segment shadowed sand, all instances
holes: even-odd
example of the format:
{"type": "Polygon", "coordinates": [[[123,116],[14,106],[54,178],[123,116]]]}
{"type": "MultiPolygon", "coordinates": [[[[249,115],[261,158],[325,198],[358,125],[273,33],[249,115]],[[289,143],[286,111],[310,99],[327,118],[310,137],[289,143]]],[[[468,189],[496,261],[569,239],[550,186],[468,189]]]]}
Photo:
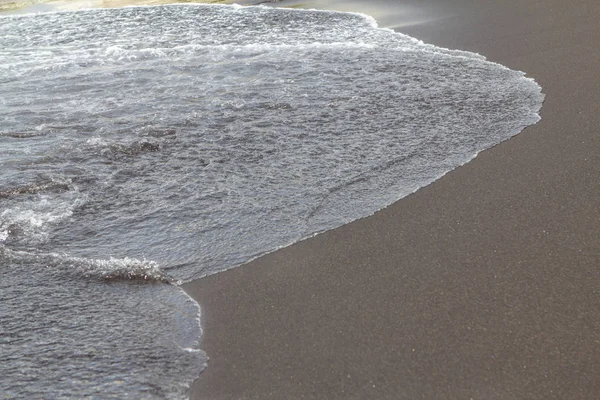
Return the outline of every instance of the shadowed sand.
{"type": "MultiPolygon", "coordinates": [[[[410,0],[387,3],[408,5],[423,15],[415,22],[397,20],[401,31],[440,46],[474,51],[535,78],[547,95],[541,122],[509,141],[479,155],[475,160],[371,217],[347,225],[263,257],[243,267],[192,282],[184,287],[202,306],[204,335],[202,345],[211,361],[193,389],[192,399],[598,399],[600,395],[600,228],[600,3],[596,0],[410,0]]],[[[360,2],[350,2],[356,11],[362,11],[360,2]]],[[[305,1],[307,7],[329,5],[305,1]]],[[[364,0],[365,9],[375,3],[364,0]]]]}

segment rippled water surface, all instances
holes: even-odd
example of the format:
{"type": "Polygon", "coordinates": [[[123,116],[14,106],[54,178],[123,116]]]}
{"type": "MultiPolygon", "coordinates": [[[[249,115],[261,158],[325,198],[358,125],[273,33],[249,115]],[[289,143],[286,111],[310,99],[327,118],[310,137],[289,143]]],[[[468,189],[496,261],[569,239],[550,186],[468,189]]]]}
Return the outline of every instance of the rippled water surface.
{"type": "Polygon", "coordinates": [[[182,292],[177,283],[240,265],[261,254],[375,212],[473,158],[480,151],[501,142],[537,121],[543,97],[536,82],[472,53],[440,49],[378,27],[371,18],[356,14],[230,6],[171,5],[4,17],[0,19],[0,253],[0,392],[31,399],[45,393],[51,397],[180,398],[207,360],[198,346],[200,331],[197,305],[182,292]]]}

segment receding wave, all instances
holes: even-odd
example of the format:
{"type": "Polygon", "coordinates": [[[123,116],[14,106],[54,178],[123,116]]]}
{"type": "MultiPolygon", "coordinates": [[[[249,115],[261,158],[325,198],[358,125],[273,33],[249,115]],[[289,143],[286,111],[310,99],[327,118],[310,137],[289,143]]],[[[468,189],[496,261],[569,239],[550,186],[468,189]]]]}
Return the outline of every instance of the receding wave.
{"type": "Polygon", "coordinates": [[[260,255],[371,214],[426,185],[539,120],[539,112],[544,97],[539,86],[525,74],[485,60],[481,55],[436,47],[377,26],[372,18],[358,14],[245,7],[172,5],[0,17],[0,147],[0,292],[2,328],[11,335],[10,352],[0,345],[0,392],[16,397],[184,398],[185,390],[207,361],[198,346],[200,309],[181,290],[177,283],[236,267],[260,255]]]}

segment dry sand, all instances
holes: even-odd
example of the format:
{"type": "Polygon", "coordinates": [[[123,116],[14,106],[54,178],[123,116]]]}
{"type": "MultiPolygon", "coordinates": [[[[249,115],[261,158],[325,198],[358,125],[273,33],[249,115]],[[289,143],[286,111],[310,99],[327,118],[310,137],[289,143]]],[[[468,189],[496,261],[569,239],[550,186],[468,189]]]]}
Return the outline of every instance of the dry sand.
{"type": "MultiPolygon", "coordinates": [[[[209,365],[192,390],[194,399],[600,399],[600,1],[594,0],[408,0],[386,2],[399,7],[410,6],[415,18],[397,17],[397,29],[435,45],[478,52],[497,62],[526,72],[541,84],[547,96],[540,123],[507,142],[479,155],[475,160],[373,216],[323,234],[261,258],[245,266],[187,284],[184,289],[202,305],[204,335],[202,345],[210,357],[209,365]]],[[[374,1],[351,2],[358,12],[374,5],[374,1]]],[[[339,3],[305,1],[307,7],[339,3]]]]}

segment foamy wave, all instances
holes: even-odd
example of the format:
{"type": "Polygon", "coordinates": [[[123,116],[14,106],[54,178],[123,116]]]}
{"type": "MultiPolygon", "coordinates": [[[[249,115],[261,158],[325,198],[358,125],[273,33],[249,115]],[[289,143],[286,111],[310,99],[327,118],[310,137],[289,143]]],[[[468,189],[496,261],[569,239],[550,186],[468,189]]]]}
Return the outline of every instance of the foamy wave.
{"type": "Polygon", "coordinates": [[[126,281],[138,283],[162,283],[177,284],[178,282],[163,272],[155,262],[146,260],[140,260],[133,258],[111,258],[107,260],[82,258],[63,256],[59,254],[53,254],[56,258],[61,258],[64,263],[72,263],[76,265],[76,270],[84,276],[88,278],[97,278],[102,280],[111,282],[126,281]]]}
{"type": "Polygon", "coordinates": [[[46,241],[49,229],[53,225],[72,216],[75,209],[81,207],[85,202],[85,198],[77,193],[66,192],[64,197],[55,197],[44,195],[39,199],[12,206],[14,207],[7,208],[0,213],[0,241],[5,241],[11,238],[18,240],[32,240],[40,242],[46,241]]]}
{"type": "Polygon", "coordinates": [[[0,244],[0,256],[10,261],[22,263],[32,262],[45,264],[51,269],[64,271],[85,277],[110,282],[116,282],[125,281],[135,283],[156,283],[179,284],[182,282],[171,277],[160,269],[156,262],[148,260],[142,260],[128,257],[122,258],[96,259],[70,256],[66,254],[54,253],[46,253],[16,250],[12,250],[0,244]]]}
{"type": "Polygon", "coordinates": [[[32,54],[29,60],[10,63],[0,67],[8,75],[9,73],[16,78],[66,70],[87,68],[98,66],[120,65],[126,63],[165,59],[175,59],[197,55],[208,55],[212,58],[219,59],[243,55],[255,56],[260,54],[284,51],[302,51],[353,48],[373,49],[379,46],[375,44],[363,42],[315,42],[311,43],[291,43],[287,44],[267,43],[206,45],[198,44],[193,44],[161,48],[138,48],[134,49],[117,46],[109,46],[102,50],[87,51],[83,50],[75,50],[69,53],[58,51],[50,55],[43,55],[32,54]],[[53,58],[52,65],[41,64],[46,58],[53,58]]]}

